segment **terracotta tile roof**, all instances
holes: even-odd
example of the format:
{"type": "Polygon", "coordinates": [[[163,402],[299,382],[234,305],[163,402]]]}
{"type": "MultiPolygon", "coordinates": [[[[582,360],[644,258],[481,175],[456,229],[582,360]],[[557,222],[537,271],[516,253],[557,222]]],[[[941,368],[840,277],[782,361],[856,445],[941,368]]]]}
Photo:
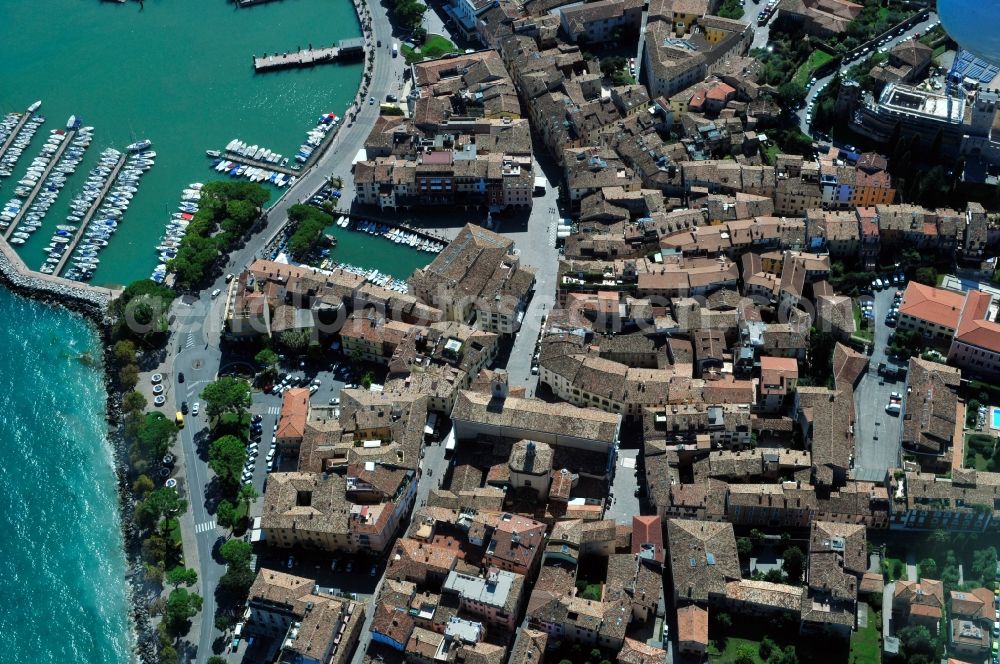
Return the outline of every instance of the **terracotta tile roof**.
{"type": "Polygon", "coordinates": [[[281,413],[276,434],[278,438],[300,438],[304,435],[309,408],[309,400],[310,392],[308,388],[293,388],[286,391],[283,396],[281,413]]]}
{"type": "Polygon", "coordinates": [[[643,516],[635,515],[632,521],[632,554],[639,554],[650,544],[653,548],[653,558],[657,561],[662,563],[665,558],[663,543],[663,527],[660,519],[657,515],[643,516]]]}
{"type": "Polygon", "coordinates": [[[692,604],[677,609],[678,639],[680,643],[696,643],[708,647],[708,610],[696,605],[692,604]]]}
{"type": "Polygon", "coordinates": [[[664,650],[646,644],[646,643],[626,637],[624,640],[623,645],[617,656],[617,662],[620,664],[664,664],[667,660],[667,654],[664,650]]]}
{"type": "Polygon", "coordinates": [[[907,392],[901,442],[922,452],[941,454],[952,444],[956,421],[957,391],[962,376],[959,369],[919,358],[910,358],[907,374],[907,392]]]}
{"type": "Polygon", "coordinates": [[[906,288],[902,302],[899,309],[901,316],[907,315],[917,319],[929,322],[953,330],[957,328],[965,299],[961,294],[911,281],[906,288]]]}
{"type": "Polygon", "coordinates": [[[963,307],[955,335],[955,339],[965,344],[979,347],[995,352],[1000,352],[1000,324],[985,319],[992,301],[992,296],[979,290],[972,290],[967,293],[964,307],[963,307]]]}

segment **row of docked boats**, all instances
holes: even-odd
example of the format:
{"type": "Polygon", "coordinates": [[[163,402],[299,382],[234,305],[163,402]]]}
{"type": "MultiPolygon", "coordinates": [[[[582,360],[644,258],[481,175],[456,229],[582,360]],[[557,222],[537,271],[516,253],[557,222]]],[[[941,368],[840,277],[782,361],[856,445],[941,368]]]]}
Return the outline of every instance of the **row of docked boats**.
{"type": "Polygon", "coordinates": [[[263,168],[224,159],[214,159],[211,164],[215,171],[222,173],[227,173],[232,177],[244,177],[253,182],[267,182],[281,188],[289,185],[296,181],[296,177],[263,168]]]}
{"type": "MultiPolygon", "coordinates": [[[[25,122],[13,139],[7,150],[0,159],[0,179],[11,177],[18,161],[45,120],[44,116],[33,113],[41,105],[40,101],[31,105],[27,112],[32,114],[31,118],[25,122]]],[[[23,113],[9,113],[0,124],[0,144],[5,143],[17,129],[23,117],[23,113]]]]}
{"type": "MultiPolygon", "coordinates": [[[[284,166],[288,164],[288,158],[263,146],[251,145],[239,139],[234,139],[226,145],[225,152],[227,153],[250,160],[284,166]]],[[[218,157],[222,156],[219,152],[210,150],[205,153],[210,157],[218,157]]]]}
{"type": "Polygon", "coordinates": [[[444,249],[445,244],[431,239],[421,238],[418,234],[385,224],[361,220],[353,221],[345,216],[340,216],[336,222],[337,226],[345,229],[354,230],[372,235],[383,237],[397,244],[403,244],[428,253],[438,253],[444,249]]]}
{"type": "Polygon", "coordinates": [[[320,266],[321,270],[341,270],[345,272],[363,277],[368,282],[390,290],[404,294],[408,293],[408,286],[405,280],[399,279],[375,269],[365,268],[346,263],[340,263],[330,260],[324,260],[320,266]]]}
{"type": "Polygon", "coordinates": [[[16,225],[9,239],[10,244],[24,244],[31,235],[41,227],[44,217],[55,202],[60,192],[76,169],[93,139],[93,127],[80,127],[76,117],[72,116],[66,130],[56,129],[51,131],[40,151],[39,155],[35,157],[18,183],[19,187],[15,191],[16,198],[7,203],[0,214],[0,229],[6,229],[12,224],[16,225]],[[57,162],[52,164],[60,150],[61,154],[57,162]],[[69,145],[63,145],[68,139],[69,145]]]}
{"type": "Polygon", "coordinates": [[[48,256],[40,271],[44,273],[52,273],[57,269],[74,237],[80,236],[68,263],[69,267],[64,276],[77,281],[89,281],[100,262],[99,255],[117,229],[138,190],[141,178],[155,163],[156,153],[150,150],[151,141],[145,140],[127,146],[125,154],[111,147],[102,152],[100,162],[89,174],[85,192],[73,201],[66,225],[58,227],[47,248],[48,256]]]}
{"type": "Polygon", "coordinates": [[[149,278],[157,283],[161,283],[165,280],[167,272],[167,263],[176,256],[189,225],[198,211],[203,185],[198,181],[190,184],[183,190],[177,212],[173,213],[170,220],[166,226],[165,233],[156,247],[159,262],[149,278]]]}
{"type": "Polygon", "coordinates": [[[297,162],[301,163],[305,163],[326,138],[328,133],[339,123],[339,117],[333,113],[327,113],[320,117],[316,125],[307,134],[306,140],[302,144],[294,157],[297,162]]]}

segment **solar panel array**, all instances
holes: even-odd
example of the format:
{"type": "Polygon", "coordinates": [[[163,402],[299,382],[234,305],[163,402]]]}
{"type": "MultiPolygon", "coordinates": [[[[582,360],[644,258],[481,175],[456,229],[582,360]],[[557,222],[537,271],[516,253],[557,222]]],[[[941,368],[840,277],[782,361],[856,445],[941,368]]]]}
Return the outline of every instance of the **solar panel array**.
{"type": "Polygon", "coordinates": [[[1000,66],[989,63],[977,57],[964,49],[960,49],[955,58],[950,74],[954,78],[958,80],[969,78],[985,84],[991,82],[1000,72],[1000,66]]]}

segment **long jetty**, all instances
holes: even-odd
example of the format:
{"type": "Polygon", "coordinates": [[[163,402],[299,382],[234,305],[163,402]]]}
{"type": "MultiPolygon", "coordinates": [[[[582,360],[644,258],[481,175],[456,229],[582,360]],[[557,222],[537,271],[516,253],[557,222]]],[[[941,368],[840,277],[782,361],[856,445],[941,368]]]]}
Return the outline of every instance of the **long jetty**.
{"type": "Polygon", "coordinates": [[[15,217],[11,221],[9,226],[4,233],[4,239],[8,239],[15,230],[19,222],[26,212],[31,206],[41,189],[45,184],[51,172],[60,161],[67,148],[71,145],[73,139],[76,134],[76,130],[70,130],[65,134],[65,138],[57,149],[38,181],[32,189],[29,195],[15,217]]]}
{"type": "Polygon", "coordinates": [[[256,73],[282,69],[308,67],[336,62],[340,56],[341,48],[337,46],[314,48],[310,44],[309,48],[297,50],[293,52],[277,53],[269,55],[265,53],[263,56],[253,56],[253,63],[256,73]]]}
{"type": "Polygon", "coordinates": [[[80,241],[94,216],[115,183],[119,173],[125,164],[129,155],[125,153],[119,159],[97,197],[93,202],[82,220],[72,240],[68,243],[62,256],[53,273],[56,276],[60,275],[75,248],[80,241]]]}
{"type": "Polygon", "coordinates": [[[30,118],[35,114],[31,111],[25,111],[22,116],[0,148],[0,157],[4,156],[30,118]]]}

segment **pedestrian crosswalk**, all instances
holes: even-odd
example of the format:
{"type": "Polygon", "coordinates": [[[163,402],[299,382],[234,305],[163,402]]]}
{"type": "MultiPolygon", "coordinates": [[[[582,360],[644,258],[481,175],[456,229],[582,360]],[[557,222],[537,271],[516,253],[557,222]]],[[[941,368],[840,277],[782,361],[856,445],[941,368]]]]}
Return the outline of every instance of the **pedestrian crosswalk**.
{"type": "Polygon", "coordinates": [[[185,343],[185,348],[192,348],[195,344],[195,339],[193,333],[188,333],[186,342],[185,343]]]}
{"type": "Polygon", "coordinates": [[[270,415],[276,415],[280,414],[281,408],[280,406],[270,406],[267,410],[267,414],[270,415]]]}
{"type": "Polygon", "coordinates": [[[196,524],[195,529],[196,533],[198,534],[210,531],[216,528],[216,520],[211,520],[200,524],[196,524]]]}

